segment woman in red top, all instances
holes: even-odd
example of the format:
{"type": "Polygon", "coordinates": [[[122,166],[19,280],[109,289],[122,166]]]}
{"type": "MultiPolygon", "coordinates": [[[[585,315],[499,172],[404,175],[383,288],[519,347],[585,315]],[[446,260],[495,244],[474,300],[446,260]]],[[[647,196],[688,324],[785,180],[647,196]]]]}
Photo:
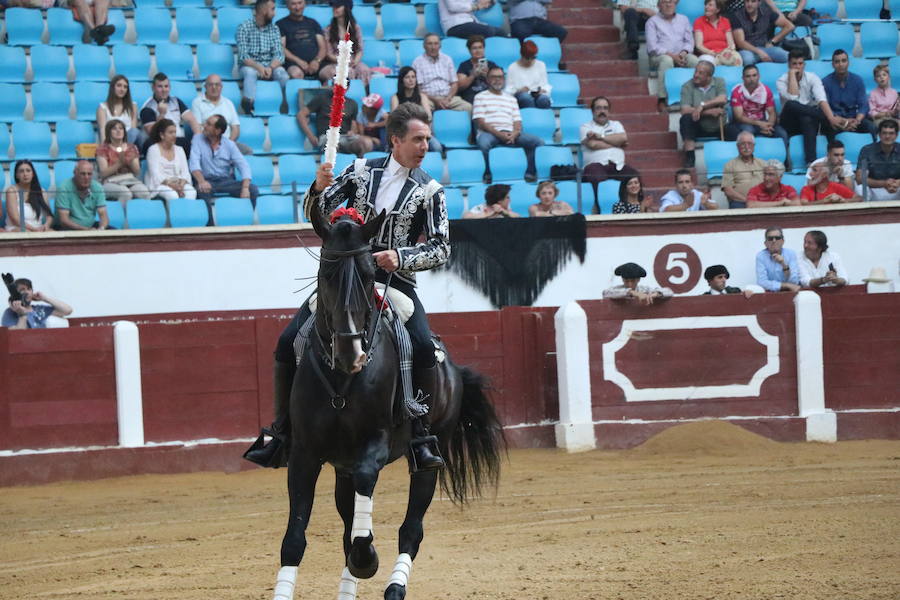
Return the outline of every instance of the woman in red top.
{"type": "Polygon", "coordinates": [[[733,38],[731,25],[728,19],[721,15],[724,0],[705,0],[705,14],[697,19],[694,24],[695,52],[699,55],[708,55],[715,59],[715,64],[733,66],[742,65],[742,60],[738,52],[733,38]]]}

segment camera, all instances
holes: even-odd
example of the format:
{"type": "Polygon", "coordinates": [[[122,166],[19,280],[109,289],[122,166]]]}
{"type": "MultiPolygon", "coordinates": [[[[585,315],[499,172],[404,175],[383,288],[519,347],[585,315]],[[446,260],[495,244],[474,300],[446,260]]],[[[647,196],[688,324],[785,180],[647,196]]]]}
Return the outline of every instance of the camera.
{"type": "Polygon", "coordinates": [[[832,272],[836,272],[834,267],[833,263],[829,263],[828,268],[829,271],[832,272]]]}
{"type": "Polygon", "coordinates": [[[8,273],[3,273],[2,276],[3,281],[7,288],[10,294],[9,299],[10,302],[17,301],[21,301],[24,307],[30,304],[18,290],[14,282],[15,280],[12,274],[8,273]]]}

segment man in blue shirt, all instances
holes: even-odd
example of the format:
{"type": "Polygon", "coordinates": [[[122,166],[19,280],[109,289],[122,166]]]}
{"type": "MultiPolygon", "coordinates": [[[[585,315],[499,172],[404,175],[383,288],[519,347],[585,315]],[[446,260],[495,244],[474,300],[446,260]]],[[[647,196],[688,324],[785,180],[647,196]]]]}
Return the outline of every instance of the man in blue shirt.
{"type": "Polygon", "coordinates": [[[72,307],[61,301],[51,298],[40,292],[34,292],[31,280],[23,278],[18,278],[11,284],[16,287],[21,300],[9,300],[9,305],[0,318],[0,325],[12,329],[45,328],[47,319],[51,316],[64,317],[72,313],[72,307]],[[46,304],[34,304],[35,301],[46,304]]]}
{"type": "Polygon", "coordinates": [[[522,42],[528,37],[534,35],[558,38],[561,44],[568,32],[565,28],[552,22],[547,19],[547,7],[552,0],[507,0],[509,15],[511,35],[522,42]]]}
{"type": "Polygon", "coordinates": [[[836,49],[832,56],[832,65],[835,71],[823,78],[822,82],[832,114],[828,121],[829,126],[823,128],[823,132],[831,142],[837,133],[845,131],[870,134],[875,142],[875,124],[868,116],[868,100],[863,80],[859,75],[849,72],[849,55],[844,49],[836,49]]]}
{"type": "Polygon", "coordinates": [[[202,134],[193,137],[189,165],[197,184],[198,197],[204,199],[209,207],[212,203],[214,194],[245,198],[250,198],[254,206],[258,195],[258,189],[251,181],[251,171],[249,165],[235,143],[223,135],[228,125],[223,115],[213,114],[204,122],[202,134]],[[240,180],[235,178],[236,170],[240,172],[240,180]]]}
{"type": "Polygon", "coordinates": [[[780,228],[775,227],[765,230],[765,249],[759,252],[756,257],[757,284],[769,291],[797,291],[801,288],[799,278],[799,266],[796,253],[789,249],[784,248],[784,235],[780,228]]]}

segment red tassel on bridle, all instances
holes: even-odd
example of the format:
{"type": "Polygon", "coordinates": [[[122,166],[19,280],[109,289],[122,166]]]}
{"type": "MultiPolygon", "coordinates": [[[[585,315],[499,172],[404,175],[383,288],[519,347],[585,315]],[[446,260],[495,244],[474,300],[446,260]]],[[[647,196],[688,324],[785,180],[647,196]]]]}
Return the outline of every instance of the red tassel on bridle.
{"type": "Polygon", "coordinates": [[[364,225],[365,221],[364,219],[355,208],[346,208],[342,207],[337,209],[331,214],[330,223],[334,224],[340,217],[347,216],[360,225],[364,225]]]}

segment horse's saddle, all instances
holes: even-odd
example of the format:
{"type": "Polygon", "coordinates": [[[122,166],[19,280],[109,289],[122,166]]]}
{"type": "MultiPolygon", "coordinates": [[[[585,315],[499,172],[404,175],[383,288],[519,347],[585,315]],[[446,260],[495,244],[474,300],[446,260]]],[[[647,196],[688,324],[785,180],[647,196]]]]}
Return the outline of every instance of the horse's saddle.
{"type": "MultiPolygon", "coordinates": [[[[387,298],[388,306],[384,311],[384,316],[392,320],[395,316],[400,319],[400,322],[405,324],[413,314],[415,307],[411,298],[396,288],[387,288],[387,298]]],[[[308,305],[312,313],[316,313],[317,293],[313,292],[308,301],[308,305]]],[[[385,295],[385,285],[381,283],[375,283],[375,288],[378,295],[382,299],[385,295]]]]}

